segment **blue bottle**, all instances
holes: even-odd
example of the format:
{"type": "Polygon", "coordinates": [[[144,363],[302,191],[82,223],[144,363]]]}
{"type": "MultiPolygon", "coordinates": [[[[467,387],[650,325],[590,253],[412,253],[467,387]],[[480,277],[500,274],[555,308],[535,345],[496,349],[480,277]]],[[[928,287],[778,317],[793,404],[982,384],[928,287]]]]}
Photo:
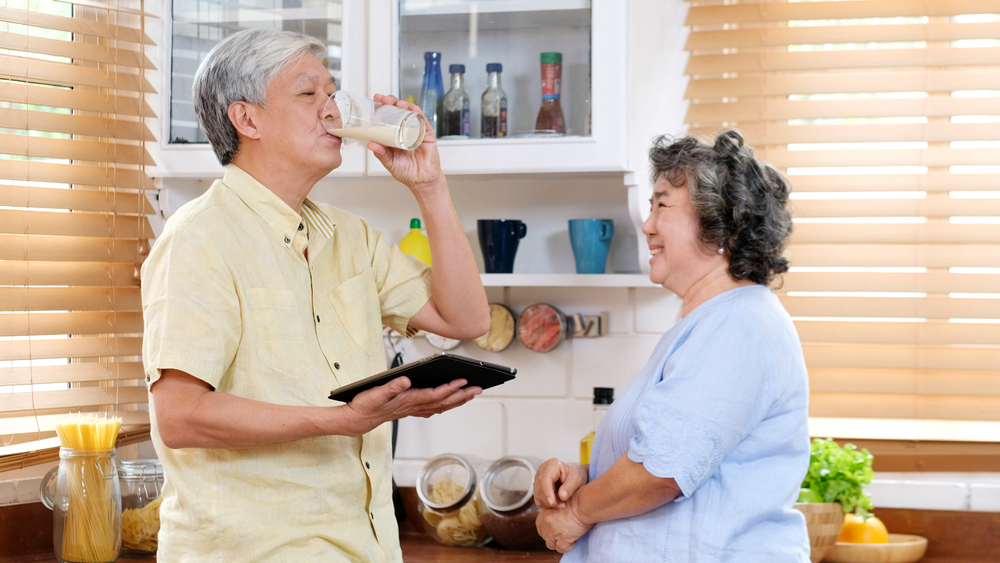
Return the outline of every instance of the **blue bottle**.
{"type": "Polygon", "coordinates": [[[441,136],[439,124],[443,119],[439,119],[443,114],[443,105],[444,91],[441,70],[441,52],[424,52],[425,66],[421,96],[421,107],[437,136],[441,136]]]}

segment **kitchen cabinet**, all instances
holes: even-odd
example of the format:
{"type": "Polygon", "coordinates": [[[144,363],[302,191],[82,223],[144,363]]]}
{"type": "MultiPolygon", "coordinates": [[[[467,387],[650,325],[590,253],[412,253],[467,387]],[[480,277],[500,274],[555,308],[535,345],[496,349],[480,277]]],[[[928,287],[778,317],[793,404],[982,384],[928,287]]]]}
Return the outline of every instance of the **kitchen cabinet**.
{"type": "Polygon", "coordinates": [[[480,274],[484,287],[609,287],[618,288],[647,287],[651,288],[659,286],[651,282],[646,274],[480,274]]]}

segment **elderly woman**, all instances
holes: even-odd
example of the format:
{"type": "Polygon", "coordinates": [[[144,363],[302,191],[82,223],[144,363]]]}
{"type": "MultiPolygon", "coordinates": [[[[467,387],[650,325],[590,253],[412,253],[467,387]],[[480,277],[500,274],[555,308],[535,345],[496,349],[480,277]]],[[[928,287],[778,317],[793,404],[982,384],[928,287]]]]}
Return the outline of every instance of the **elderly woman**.
{"type": "Polygon", "coordinates": [[[566,553],[562,562],[808,562],[810,550],[804,517],[792,507],[808,465],[809,443],[807,428],[808,381],[801,348],[793,323],[768,285],[789,266],[782,254],[792,229],[787,203],[790,188],[774,168],[758,161],[737,132],[726,132],[711,147],[695,139],[657,140],[650,152],[654,190],[651,214],[642,227],[650,249],[651,280],[683,298],[682,319],[662,337],[645,367],[611,407],[596,432],[590,467],[573,465],[552,458],[540,467],[535,481],[535,500],[543,509],[536,523],[549,548],[566,553]]]}

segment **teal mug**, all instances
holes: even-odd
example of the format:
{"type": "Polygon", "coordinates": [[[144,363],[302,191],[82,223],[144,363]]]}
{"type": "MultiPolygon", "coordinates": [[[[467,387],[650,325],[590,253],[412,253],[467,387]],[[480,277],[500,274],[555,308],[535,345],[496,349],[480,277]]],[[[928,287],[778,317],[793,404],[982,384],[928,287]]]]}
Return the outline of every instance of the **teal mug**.
{"type": "Polygon", "coordinates": [[[610,247],[610,243],[614,233],[614,222],[609,219],[571,219],[569,223],[569,234],[576,264],[576,270],[578,274],[604,274],[610,247]]]}

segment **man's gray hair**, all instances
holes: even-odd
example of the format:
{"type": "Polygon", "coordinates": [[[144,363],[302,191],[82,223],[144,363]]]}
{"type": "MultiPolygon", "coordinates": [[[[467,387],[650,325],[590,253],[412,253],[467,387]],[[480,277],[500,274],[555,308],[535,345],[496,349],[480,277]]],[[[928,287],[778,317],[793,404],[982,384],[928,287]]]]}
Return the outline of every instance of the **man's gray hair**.
{"type": "Polygon", "coordinates": [[[267,105],[267,88],[273,78],[286,66],[304,53],[311,53],[322,59],[326,54],[326,46],[316,38],[294,32],[271,29],[247,29],[229,36],[214,47],[200,65],[195,75],[192,91],[194,108],[199,121],[221,164],[230,164],[239,151],[238,133],[228,117],[228,108],[233,102],[241,101],[262,106],[267,105]]]}

